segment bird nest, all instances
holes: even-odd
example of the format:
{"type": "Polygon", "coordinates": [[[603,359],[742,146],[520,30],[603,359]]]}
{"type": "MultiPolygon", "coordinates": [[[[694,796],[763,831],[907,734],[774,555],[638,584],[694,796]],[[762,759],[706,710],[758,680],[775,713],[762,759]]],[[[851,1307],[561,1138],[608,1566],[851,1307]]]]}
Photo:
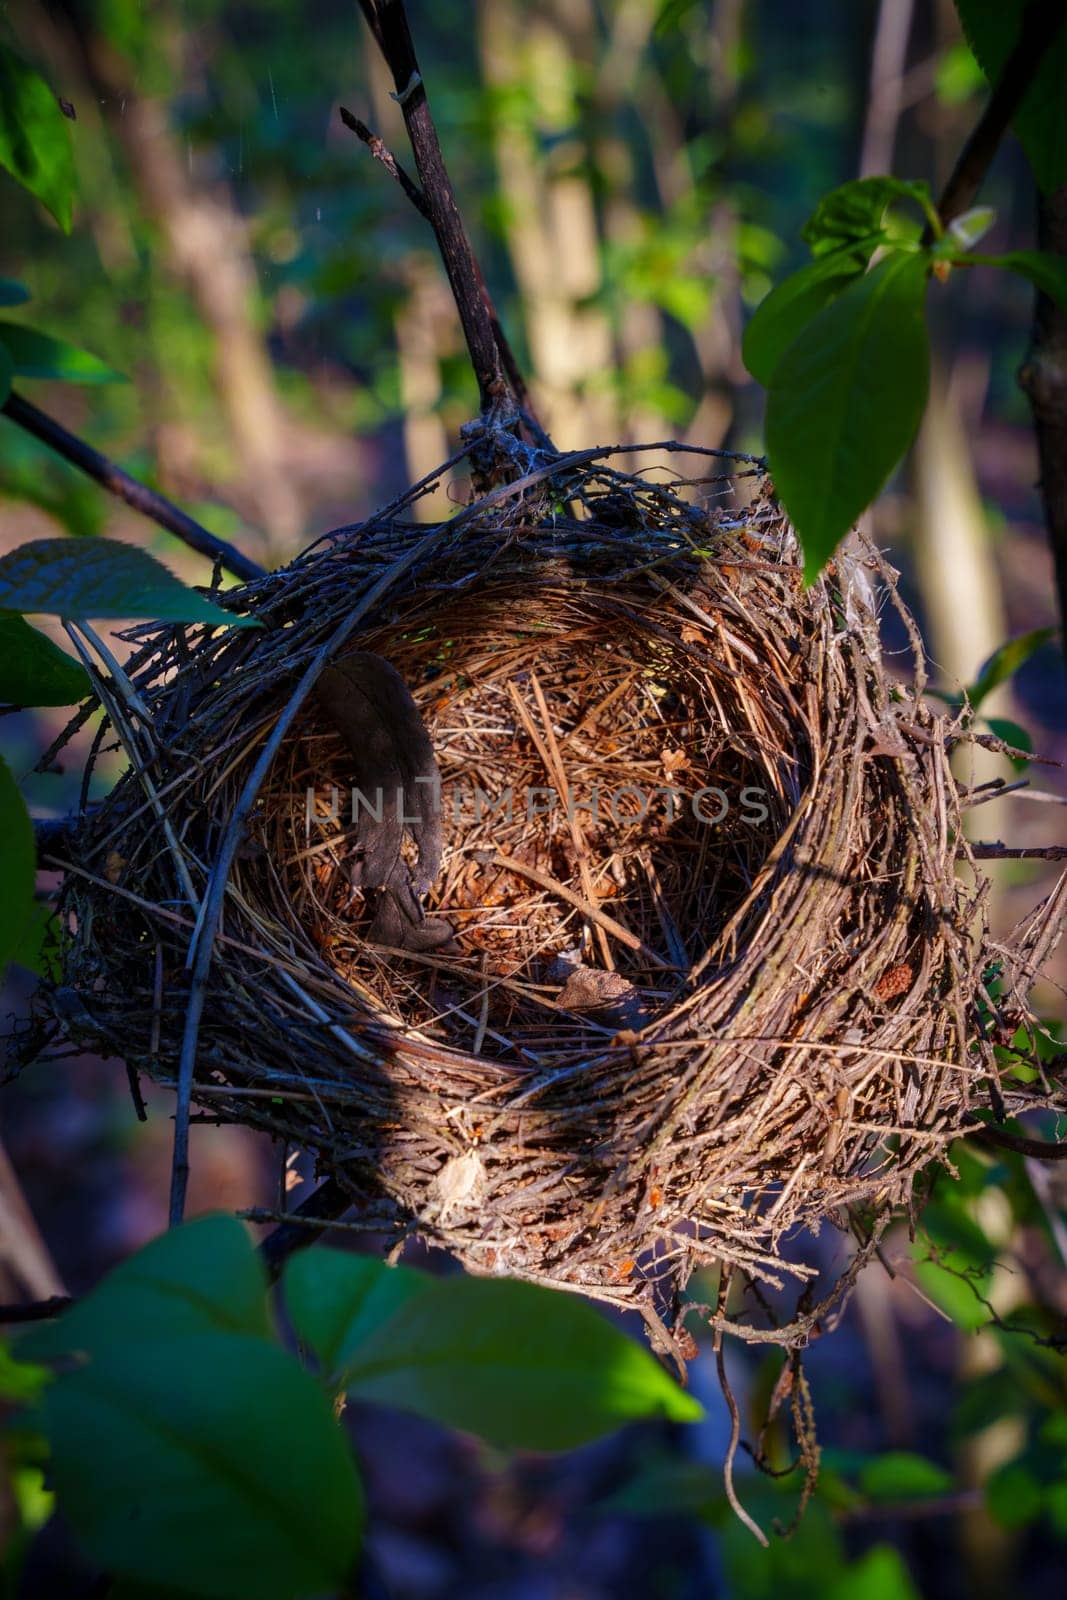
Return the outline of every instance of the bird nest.
{"type": "Polygon", "coordinates": [[[922,650],[885,564],[863,545],[805,590],[796,543],[764,480],[693,491],[615,470],[606,451],[544,460],[436,526],[413,521],[414,492],[361,526],[335,531],[287,569],[224,595],[227,608],[256,615],[262,629],[139,628],[124,672],[100,677],[100,697],[131,766],[61,850],[60,913],[66,940],[62,988],[43,1002],[68,1034],[171,1086],[186,1072],[199,1115],[249,1124],[308,1151],[357,1206],[361,1225],[401,1240],[414,1233],[447,1248],[471,1270],[552,1283],[637,1309],[684,1351],[677,1298],[698,1265],[718,1265],[755,1288],[749,1309],[708,1308],[718,1327],[798,1346],[829,1319],[893,1213],[978,1114],[1048,1103],[1031,1030],[1032,1071],[997,1047],[1032,1027],[1024,996],[1060,925],[1058,896],[1002,946],[986,930],[986,884],[968,853],[948,754],[967,730],[923,700],[922,650]],[[374,907],[353,873],[352,751],[312,688],[315,672],[353,646],[393,664],[429,730],[440,776],[440,865],[423,909],[440,936],[424,948],[384,947],[367,926],[374,907]],[[910,678],[890,681],[878,646],[876,595],[897,609],[914,645],[910,678]],[[830,1289],[795,1241],[829,1220],[843,1237],[830,1289]]]}

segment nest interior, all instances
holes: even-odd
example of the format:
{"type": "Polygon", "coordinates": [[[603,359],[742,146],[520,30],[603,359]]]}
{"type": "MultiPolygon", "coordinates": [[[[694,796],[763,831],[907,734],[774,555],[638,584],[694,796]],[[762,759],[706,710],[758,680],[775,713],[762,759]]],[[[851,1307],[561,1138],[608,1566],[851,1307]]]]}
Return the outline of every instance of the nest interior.
{"type": "MultiPolygon", "coordinates": [[[[226,605],[256,614],[262,630],[138,629],[123,678],[100,677],[101,698],[132,766],[63,850],[64,989],[81,1007],[42,998],[43,1024],[174,1084],[190,995],[187,959],[197,914],[242,787],[304,673],[339,634],[400,670],[430,730],[440,771],[445,854],[426,906],[455,929],[451,943],[421,954],[370,945],[361,894],[351,886],[350,775],[341,738],[309,694],[268,770],[228,879],[199,1032],[193,1098],[206,1114],[251,1124],[310,1151],[356,1201],[364,1225],[401,1239],[413,1231],[449,1249],[469,1268],[569,1286],[668,1320],[696,1265],[738,1267],[752,1284],[797,1289],[803,1309],[782,1316],[771,1337],[799,1344],[841,1299],[895,1206],[992,1098],[998,1110],[1050,1103],[1025,994],[1060,927],[1060,891],[1006,945],[988,934],[985,882],[968,856],[948,751],[964,730],[925,701],[921,645],[880,556],[863,546],[805,590],[795,541],[765,483],[745,500],[711,507],[669,483],[636,477],[588,454],[559,458],[489,492],[440,527],[412,521],[410,498],[319,542],[290,568],[226,595],[226,605]],[[816,1273],[786,1247],[791,1236],[829,1220],[851,1237],[837,1281],[817,1307],[803,1294],[816,1273]],[[878,644],[876,593],[897,608],[914,644],[910,675],[890,680],[878,644]],[[996,1048],[1029,1027],[1034,1073],[1013,1077],[996,1048]]],[[[759,1316],[728,1325],[754,1337],[759,1316]]]]}

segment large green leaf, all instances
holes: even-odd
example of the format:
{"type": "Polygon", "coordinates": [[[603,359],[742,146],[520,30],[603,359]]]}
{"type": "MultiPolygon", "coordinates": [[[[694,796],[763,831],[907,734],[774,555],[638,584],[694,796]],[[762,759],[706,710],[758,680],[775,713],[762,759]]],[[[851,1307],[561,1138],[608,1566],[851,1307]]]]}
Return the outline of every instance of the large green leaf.
{"type": "Polygon", "coordinates": [[[359,1345],[379,1328],[407,1300],[426,1289],[429,1281],[425,1274],[402,1267],[389,1267],[376,1259],[315,1246],[292,1257],[287,1264],[283,1278],[286,1303],[293,1326],[302,1341],[312,1349],[325,1375],[334,1376],[357,1353],[359,1345]]]}
{"type": "Polygon", "coordinates": [[[18,613],[0,613],[0,701],[17,706],[57,706],[74,704],[86,697],[91,689],[90,678],[81,664],[54,644],[46,635],[31,626],[18,613]]]}
{"type": "Polygon", "coordinates": [[[0,972],[16,952],[25,937],[34,914],[35,850],[33,827],[24,802],[13,777],[5,762],[0,758],[0,887],[0,972]]]}
{"type": "Polygon", "coordinates": [[[6,349],[0,343],[0,406],[5,402],[11,390],[13,375],[13,362],[6,349]]]}
{"type": "Polygon", "coordinates": [[[0,307],[11,307],[26,303],[31,298],[29,290],[22,284],[14,280],[0,277],[0,307]]]}
{"type": "Polygon", "coordinates": [[[861,1595],[864,1600],[922,1600],[898,1551],[888,1544],[880,1544],[869,1550],[830,1588],[821,1592],[825,1600],[854,1600],[861,1595]]]}
{"type": "Polygon", "coordinates": [[[11,359],[15,375],[93,385],[126,381],[124,377],[95,356],[53,336],[13,322],[0,321],[0,342],[6,349],[11,359]]]}
{"type": "Polygon", "coordinates": [[[924,308],[928,263],[924,254],[896,250],[819,312],[777,364],[767,400],[766,437],[771,474],[803,547],[807,580],[814,578],[863,510],[871,503],[914,437],[925,406],[929,379],[929,350],[924,308]]]}
{"type": "Polygon", "coordinates": [[[510,1280],[459,1277],[428,1282],[423,1292],[405,1299],[352,1353],[345,1367],[344,1388],[352,1396],[402,1408],[478,1435],[501,1447],[546,1450],[569,1449],[639,1418],[660,1417],[690,1422],[702,1417],[702,1407],[663,1370],[650,1354],[573,1296],[510,1280]]]}
{"type": "Polygon", "coordinates": [[[928,186],[921,180],[906,180],[885,176],[874,176],[848,182],[824,196],[801,230],[801,236],[817,257],[848,247],[859,248],[870,236],[882,234],[888,208],[895,201],[913,201],[926,212],[931,205],[928,186]]]}
{"type": "Polygon", "coordinates": [[[104,1569],[121,1577],[227,1600],[285,1600],[334,1592],[349,1579],[359,1549],[363,1516],[361,1488],[346,1442],[320,1384],[275,1344],[246,1335],[183,1330],[144,1338],[142,1329],[115,1316],[110,1344],[97,1349],[90,1362],[62,1375],[46,1390],[42,1406],[58,1503],[83,1546],[104,1569]]]}
{"type": "Polygon", "coordinates": [[[742,346],[743,359],[750,373],[764,386],[769,386],[780,358],[818,311],[865,270],[870,255],[881,239],[875,234],[861,244],[828,252],[792,274],[770,292],[760,304],[745,330],[742,346]]]}
{"type": "Polygon", "coordinates": [[[50,87],[26,62],[0,43],[0,163],[48,208],[65,232],[70,232],[75,181],[69,126],[50,87]]]}
{"type": "Polygon", "coordinates": [[[94,1290],[52,1323],[26,1335],[19,1346],[32,1360],[53,1359],[78,1351],[94,1358],[112,1344],[117,1329],[126,1328],[141,1342],[205,1333],[231,1333],[270,1339],[272,1332],[268,1313],[266,1276],[244,1226],[231,1216],[213,1214],[164,1233],[133,1256],[116,1266],[94,1290]]]}
{"type": "Polygon", "coordinates": [[[53,614],[71,618],[114,618],[147,617],[155,620],[197,622],[225,626],[259,626],[255,619],[223,611],[179,581],[148,552],[123,542],[102,538],[87,540],[60,538],[34,541],[21,545],[0,559],[0,609],[53,614]]]}
{"type": "MultiPolygon", "coordinates": [[[[1049,49],[1013,120],[1013,126],[1025,149],[1040,188],[1048,192],[1067,180],[1067,95],[1063,92],[1067,79],[1067,26],[1061,26],[1060,33],[1049,49]]],[[[963,29],[978,61],[990,81],[995,83],[1019,36],[1023,7],[1022,0],[956,0],[963,29]]]]}

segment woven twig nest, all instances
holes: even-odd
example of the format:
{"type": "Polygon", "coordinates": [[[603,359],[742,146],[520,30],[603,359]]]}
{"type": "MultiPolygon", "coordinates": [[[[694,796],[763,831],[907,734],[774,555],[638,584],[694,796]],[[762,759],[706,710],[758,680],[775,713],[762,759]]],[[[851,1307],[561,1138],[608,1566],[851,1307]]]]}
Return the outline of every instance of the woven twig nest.
{"type": "Polygon", "coordinates": [[[881,559],[861,546],[805,591],[795,541],[765,485],[741,509],[700,509],[668,487],[613,470],[603,454],[556,458],[432,529],[411,520],[410,499],[321,541],[289,569],[230,594],[225,603],[262,618],[264,630],[139,629],[127,674],[143,709],[133,766],[70,844],[60,906],[68,937],[60,1014],[66,1031],[165,1083],[175,1083],[189,996],[188,955],[195,913],[242,789],[303,674],[346,618],[351,646],[386,658],[406,680],[433,740],[442,783],[443,863],[425,908],[455,929],[454,940],[420,953],[371,945],[362,896],[350,884],[349,752],[312,693],[303,700],[260,789],[229,878],[198,1037],[193,1098],[205,1114],[249,1124],[309,1150],[354,1198],[363,1224],[399,1238],[413,1231],[451,1250],[469,1269],[564,1285],[672,1321],[673,1296],[700,1263],[740,1268],[755,1285],[797,1287],[800,1301],[759,1337],[800,1344],[846,1289],[891,1213],[980,1110],[1045,1103],[1049,1085],[1004,1075],[995,1048],[1027,1022],[1025,992],[1058,927],[1058,896],[1006,947],[991,942],[984,916],[986,885],[966,855],[948,749],[964,730],[924,703],[921,649],[881,559]],[[804,1292],[816,1269],[783,1249],[787,1239],[829,1220],[857,1241],[829,1300],[804,1292]],[[915,644],[911,681],[891,683],[881,660],[872,596],[897,606],[915,644]]]}

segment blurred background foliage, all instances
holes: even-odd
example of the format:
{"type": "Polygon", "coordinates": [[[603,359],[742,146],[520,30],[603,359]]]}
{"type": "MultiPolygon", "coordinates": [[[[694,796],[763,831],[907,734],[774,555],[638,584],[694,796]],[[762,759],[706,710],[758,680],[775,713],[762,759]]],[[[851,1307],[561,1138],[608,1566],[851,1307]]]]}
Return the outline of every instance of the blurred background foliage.
{"type": "MultiPolygon", "coordinates": [[[[400,115],[352,3],[208,0],[9,0],[0,10],[1,32],[70,104],[79,193],[69,238],[31,197],[1,176],[0,270],[31,288],[28,320],[95,353],[131,381],[93,389],[28,382],[32,399],[259,560],[277,565],[332,525],[354,521],[446,456],[477,403],[457,324],[426,226],[336,113],[346,103],[406,159],[400,115]]],[[[442,143],[489,281],[549,429],[561,446],[668,437],[759,450],[762,398],[739,357],[744,319],[773,283],[804,258],[798,229],[824,192],[852,176],[889,170],[939,185],[980,108],[985,84],[945,0],[412,0],[410,11],[442,143]]],[[[1066,1234],[1064,1173],[981,1148],[959,1152],[956,1177],[941,1174],[919,1238],[903,1222],[888,1251],[890,1273],[867,1272],[842,1328],[812,1349],[808,1366],[824,1455],[820,1492],[794,1538],[765,1554],[724,1510],[719,1470],[728,1431],[708,1352],[693,1367],[711,1422],[582,1452],[564,1462],[510,1461],[421,1424],[361,1422],[377,1557],[391,1594],[419,1596],[870,1596],[1060,1595],[1067,1566],[1066,1234]]],[[[936,383],[916,451],[871,515],[873,534],[892,551],[926,631],[935,679],[952,696],[1006,636],[1056,621],[1027,407],[1013,376],[1028,343],[1033,294],[1024,283],[976,269],[940,296],[936,383]]],[[[80,1061],[5,1091],[5,1134],[62,1277],[76,1291],[164,1224],[170,1104],[157,1093],[148,1127],[135,1123],[113,1064],[80,1061]]],[[[117,504],[0,417],[0,550],[40,535],[114,533],[153,549],[192,582],[206,581],[205,562],[117,504]]],[[[194,1207],[247,1204],[271,1195],[273,1157],[244,1130],[196,1128],[194,1207]]],[[[1026,725],[1038,750],[1065,755],[1064,671],[1050,642],[982,707],[1026,725]]],[[[1033,245],[1034,184],[1019,148],[1008,140],[981,197],[998,210],[991,251],[1033,245]]],[[[16,1444],[5,1504],[10,1574],[48,1506],[32,1441],[16,1444]]],[[[975,812],[977,836],[1041,844],[1057,840],[1059,807],[1008,801],[975,812]]],[[[739,1493],[762,1522],[793,1517],[799,1474],[764,1480],[746,1474],[739,1493]]],[[[734,1356],[747,1433],[774,1386],[781,1357],[734,1356]]],[[[1036,867],[998,866],[991,912],[1006,928],[1035,897],[1036,867]]],[[[26,784],[38,809],[65,811],[73,779],[53,772],[26,784]]],[[[17,755],[63,723],[46,711],[9,723],[17,755]]],[[[790,1444],[776,1424],[764,1444],[776,1469],[791,1465],[790,1444]]],[[[1051,983],[1044,994],[1054,1052],[1061,991],[1051,983]]],[[[807,1244],[829,1266],[841,1239],[807,1244]]]]}

